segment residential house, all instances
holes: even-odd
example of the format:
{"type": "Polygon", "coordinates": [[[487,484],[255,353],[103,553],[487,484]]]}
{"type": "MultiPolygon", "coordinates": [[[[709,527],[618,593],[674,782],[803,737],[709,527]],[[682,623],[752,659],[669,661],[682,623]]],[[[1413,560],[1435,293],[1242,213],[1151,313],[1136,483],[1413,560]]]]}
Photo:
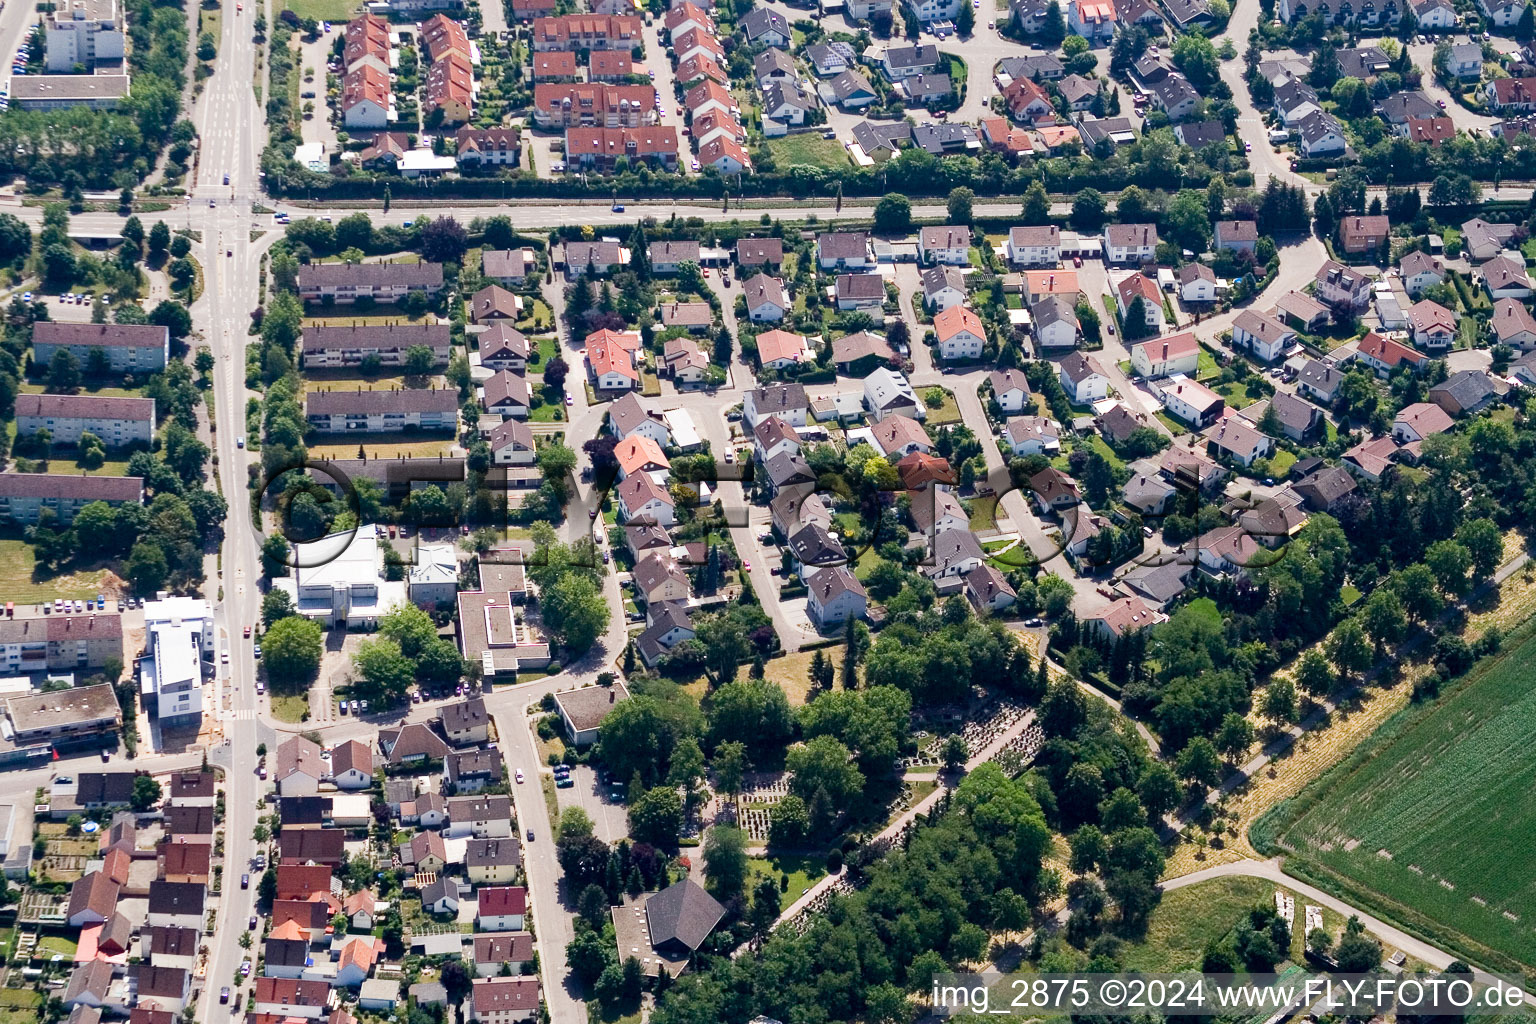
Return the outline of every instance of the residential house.
{"type": "Polygon", "coordinates": [[[531,427],[520,419],[506,419],[492,429],[486,438],[491,451],[493,464],[501,466],[532,466],[536,459],[536,446],[531,427]]]}
{"type": "Polygon", "coordinates": [[[1117,15],[1113,4],[1107,0],[1073,0],[1067,7],[1069,33],[1086,38],[1092,46],[1107,44],[1112,38],[1117,27],[1117,15]]]}
{"type": "Polygon", "coordinates": [[[1508,298],[1529,299],[1532,294],[1532,283],[1523,263],[1502,254],[1481,265],[1475,272],[1493,299],[1508,298]]]}
{"type": "Polygon", "coordinates": [[[1213,271],[1203,264],[1191,262],[1181,267],[1176,276],[1181,300],[1187,305],[1209,304],[1216,301],[1218,292],[1218,281],[1213,271]]]}
{"type": "Polygon", "coordinates": [[[1108,397],[1109,378],[1095,359],[1074,350],[1061,360],[1058,370],[1061,383],[1071,401],[1079,405],[1087,405],[1108,397]]]}
{"type": "Polygon", "coordinates": [[[400,765],[416,762],[439,761],[446,757],[450,747],[424,723],[409,723],[396,729],[380,730],[379,742],[391,765],[400,765]]]}
{"type": "Polygon", "coordinates": [[[1002,441],[1014,456],[1024,456],[1038,454],[1050,457],[1060,453],[1060,427],[1054,420],[1044,416],[1016,416],[1008,419],[1002,432],[1002,441]]]}
{"type": "Polygon", "coordinates": [[[1105,226],[1103,232],[1105,260],[1113,264],[1135,264],[1155,261],[1155,251],[1159,240],[1156,226],[1151,224],[1111,224],[1105,226]]]}
{"type": "Polygon", "coordinates": [[[807,426],[809,405],[804,386],[796,383],[766,386],[747,392],[743,402],[743,420],[747,427],[755,428],[757,422],[765,416],[776,415],[782,418],[793,427],[807,426]]]}
{"type": "Polygon", "coordinates": [[[1339,241],[1344,252],[1355,255],[1375,255],[1380,251],[1382,244],[1390,235],[1391,226],[1386,215],[1368,216],[1350,215],[1341,219],[1339,225],[1339,241]]]}
{"type": "Polygon", "coordinates": [[[477,903],[476,924],[481,930],[493,932],[518,932],[523,930],[527,906],[527,890],[523,887],[508,886],[504,887],[484,887],[477,891],[477,903]]]}
{"type": "Polygon", "coordinates": [[[1457,331],[1457,317],[1438,303],[1423,298],[1407,311],[1413,340],[1420,347],[1433,351],[1445,351],[1455,342],[1457,331]]]}
{"type": "Polygon", "coordinates": [[[738,240],[736,244],[736,262],[741,269],[758,268],[774,270],[781,266],[783,258],[783,240],[779,238],[766,238],[746,237],[738,240]]]}
{"type": "Polygon", "coordinates": [[[1438,285],[1446,280],[1446,272],[1444,266],[1439,260],[1419,250],[1413,250],[1403,256],[1399,263],[1399,274],[1405,290],[1409,296],[1417,296],[1426,288],[1438,285]]]}
{"type": "Polygon", "coordinates": [[[1232,342],[1235,346],[1246,349],[1262,362],[1274,362],[1296,341],[1296,333],[1278,319],[1250,308],[1242,310],[1233,321],[1232,342]]]}
{"type": "Polygon", "coordinates": [[[1142,317],[1145,328],[1153,333],[1161,332],[1164,322],[1164,312],[1161,293],[1156,283],[1144,274],[1138,272],[1127,277],[1116,285],[1117,306],[1121,323],[1129,330],[1131,309],[1138,298],[1142,300],[1142,317]]]}
{"type": "Polygon", "coordinates": [[[817,257],[819,266],[824,270],[874,270],[875,262],[868,234],[861,232],[824,232],[817,236],[817,257]]]}
{"type": "Polygon", "coordinates": [[[1451,429],[1454,424],[1453,417],[1439,405],[1427,402],[1409,404],[1399,411],[1393,422],[1392,437],[1399,445],[1406,445],[1451,429]]]}
{"type": "Polygon", "coordinates": [[[1317,299],[1331,307],[1344,307],[1357,313],[1363,312],[1369,303],[1371,295],[1371,279],[1351,268],[1332,260],[1325,260],[1314,276],[1317,299]]]}
{"type": "Polygon", "coordinates": [[[489,416],[518,419],[527,419],[532,407],[532,393],[525,375],[501,369],[491,376],[479,390],[480,406],[489,416]]]}
{"type": "Polygon", "coordinates": [[[639,517],[646,517],[663,526],[670,527],[675,523],[675,501],[669,491],[646,474],[639,473],[625,479],[617,488],[618,512],[621,519],[626,522],[639,517]]]}
{"type": "Polygon", "coordinates": [[[933,326],[939,357],[946,361],[965,359],[979,359],[986,344],[985,328],[977,315],[966,307],[956,305],[935,314],[933,326]]]}
{"type": "Polygon", "coordinates": [[[1225,407],[1224,398],[1206,386],[1182,376],[1173,376],[1160,385],[1160,397],[1166,410],[1173,416],[1199,430],[1219,420],[1225,407]]]}
{"type": "Polygon", "coordinates": [[[988,379],[993,397],[1004,414],[1021,414],[1026,403],[1030,401],[1031,391],[1024,373],[1017,369],[1009,368],[989,372],[988,379]]]}
{"type": "Polygon", "coordinates": [[[419,389],[365,390],[333,390],[311,391],[305,395],[304,407],[307,426],[320,433],[399,433],[412,430],[433,431],[452,430],[457,427],[459,407],[457,389],[419,389]]]}
{"type": "Polygon", "coordinates": [[[477,1024],[516,1024],[536,1019],[541,1005],[538,977],[501,978],[476,978],[472,986],[469,1020],[477,1024]]]}
{"type": "Polygon", "coordinates": [[[871,311],[883,305],[886,295],[884,279],[879,274],[863,273],[848,273],[837,275],[833,291],[838,309],[846,311],[857,310],[871,311]]]}
{"type": "Polygon", "coordinates": [[[1536,347],[1536,319],[1524,304],[1513,298],[1501,298],[1494,303],[1491,325],[1496,341],[1520,351],[1529,351],[1536,347]]]}
{"type": "Polygon", "coordinates": [[[1508,223],[1494,224],[1479,218],[1474,218],[1461,225],[1463,252],[1474,262],[1484,262],[1497,256],[1512,245],[1519,226],[1508,223]]]}
{"type": "Polygon", "coordinates": [[[318,793],[319,783],[328,775],[328,769],[321,757],[321,750],[318,745],[301,736],[291,736],[278,745],[276,753],[276,766],[272,777],[281,796],[312,796],[318,793]]]}
{"type": "Polygon", "coordinates": [[[1031,308],[1032,327],[1035,339],[1040,347],[1045,349],[1074,347],[1078,341],[1080,326],[1074,307],[1067,297],[1059,295],[1050,295],[1036,302],[1031,308]]]}
{"type": "Polygon", "coordinates": [[[1007,248],[1008,258],[1012,264],[1020,266],[1055,266],[1059,264],[1061,244],[1060,229],[1056,225],[1011,227],[1007,248]]]}
{"type": "Polygon", "coordinates": [[[892,415],[902,415],[918,421],[926,419],[927,411],[925,405],[919,401],[905,374],[888,366],[880,366],[871,371],[866,377],[863,384],[863,403],[872,421],[878,422],[892,415]]]}
{"type": "Polygon", "coordinates": [[[1245,467],[1251,467],[1255,461],[1271,454],[1274,449],[1274,441],[1239,416],[1228,416],[1211,427],[1205,434],[1211,454],[1231,459],[1245,467]]]}
{"type": "Polygon", "coordinates": [[[963,303],[966,298],[966,281],[964,275],[953,266],[935,266],[923,269],[920,279],[923,287],[924,301],[929,309],[940,312],[963,303]]]}
{"type": "Polygon", "coordinates": [[[890,346],[884,337],[862,331],[832,340],[832,362],[838,374],[863,377],[880,365],[890,365],[899,361],[900,357],[890,346]]]}
{"type": "Polygon", "coordinates": [[[932,442],[923,426],[911,417],[896,414],[886,416],[869,428],[877,448],[888,458],[899,458],[917,451],[931,454],[933,450],[932,442]]]}
{"type": "Polygon", "coordinates": [[[815,573],[806,584],[809,594],[806,609],[817,628],[825,632],[850,620],[864,618],[869,605],[869,599],[864,587],[846,566],[841,565],[815,573]]]}
{"type": "Polygon", "coordinates": [[[1428,361],[1427,357],[1404,345],[1372,330],[1358,343],[1355,360],[1372,369],[1379,377],[1387,377],[1400,365],[1405,363],[1419,369],[1428,361]]]}
{"type": "MultiPolygon", "coordinates": [[[[746,299],[749,319],[755,322],[776,322],[781,320],[791,311],[792,305],[782,279],[759,273],[743,284],[743,293],[746,299]]],[[[880,297],[883,302],[884,293],[882,288],[880,297]]]]}
{"type": "Polygon", "coordinates": [[[646,410],[641,401],[632,391],[622,396],[610,405],[608,415],[608,430],[621,440],[638,433],[648,437],[662,447],[669,446],[672,442],[671,432],[660,415],[646,410]]]}
{"type": "Polygon", "coordinates": [[[332,780],[339,789],[356,790],[369,788],[374,782],[372,752],[366,744],[356,740],[348,740],[339,744],[332,750],[331,763],[332,780]]]}
{"type": "Polygon", "coordinates": [[[1144,378],[1165,377],[1180,374],[1193,377],[1198,369],[1200,345],[1192,332],[1185,333],[1143,341],[1131,347],[1132,367],[1138,375],[1144,378]]]}
{"type": "Polygon", "coordinates": [[[1322,111],[1315,111],[1302,119],[1297,127],[1300,135],[1300,147],[1302,155],[1308,158],[1342,155],[1347,147],[1347,138],[1342,124],[1334,117],[1322,111]]]}
{"type": "Polygon", "coordinates": [[[1487,373],[1481,370],[1463,370],[1449,375],[1445,381],[1430,388],[1428,393],[1429,401],[1455,418],[1477,413],[1493,402],[1498,396],[1487,373]]]}
{"type": "Polygon", "coordinates": [[[1213,245],[1218,250],[1244,251],[1255,252],[1259,233],[1255,221],[1249,220],[1219,220],[1213,226],[1213,245]]]}
{"type": "Polygon", "coordinates": [[[949,225],[945,226],[924,226],[919,233],[919,255],[922,262],[964,266],[969,264],[969,250],[971,243],[971,230],[964,226],[949,225]]]}
{"type": "Polygon", "coordinates": [[[513,976],[519,976],[531,973],[534,956],[533,936],[526,932],[508,933],[481,933],[473,936],[473,961],[476,977],[486,978],[500,975],[503,965],[510,965],[513,976]]]}

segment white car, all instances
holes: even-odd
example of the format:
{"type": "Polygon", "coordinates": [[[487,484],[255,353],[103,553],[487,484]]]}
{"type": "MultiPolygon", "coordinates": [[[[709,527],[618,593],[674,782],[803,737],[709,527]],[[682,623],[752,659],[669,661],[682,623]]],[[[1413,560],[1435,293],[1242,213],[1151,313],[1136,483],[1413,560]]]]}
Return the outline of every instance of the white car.
{"type": "Polygon", "coordinates": [[[521,769],[517,769],[515,773],[516,782],[521,785],[524,781],[524,774],[521,769]]]}

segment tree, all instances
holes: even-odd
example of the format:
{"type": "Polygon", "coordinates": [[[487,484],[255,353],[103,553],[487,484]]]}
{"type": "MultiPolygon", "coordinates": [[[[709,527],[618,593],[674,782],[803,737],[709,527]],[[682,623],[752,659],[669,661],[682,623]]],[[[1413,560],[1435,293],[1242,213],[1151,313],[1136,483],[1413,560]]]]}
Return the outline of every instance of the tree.
{"type": "Polygon", "coordinates": [[[1260,705],[1260,714],[1280,727],[1294,722],[1297,714],[1297,701],[1295,685],[1289,680],[1281,678],[1272,681],[1265,689],[1260,705]]]}
{"type": "Polygon", "coordinates": [[[911,203],[905,195],[898,193],[889,193],[878,201],[874,210],[874,229],[877,233],[888,234],[902,234],[910,231],[912,220],[911,203]]]}
{"type": "Polygon", "coordinates": [[[1215,748],[1229,760],[1236,761],[1248,748],[1253,743],[1254,733],[1252,725],[1241,715],[1235,712],[1229,712],[1223,719],[1215,739],[1215,748]]]}
{"type": "Polygon", "coordinates": [[[1400,600],[1391,589],[1383,587],[1373,592],[1361,609],[1360,618],[1363,629],[1373,644],[1378,657],[1388,645],[1395,643],[1404,636],[1407,626],[1407,617],[1400,600]]]}
{"type": "Polygon", "coordinates": [[[1470,589],[1469,573],[1472,566],[1471,554],[1465,546],[1454,540],[1442,540],[1431,544],[1425,552],[1424,561],[1436,579],[1440,590],[1449,597],[1460,597],[1470,589]]]}
{"type": "Polygon", "coordinates": [[[273,533],[263,540],[261,553],[264,576],[273,577],[286,576],[288,572],[288,560],[290,553],[289,542],[280,534],[273,533]]]}
{"type": "Polygon", "coordinates": [[[1313,215],[1318,234],[1326,237],[1332,234],[1336,223],[1333,207],[1326,194],[1319,194],[1314,202],[1313,215]]]}
{"type": "Polygon", "coordinates": [[[710,763],[715,776],[715,789],[728,796],[735,796],[742,791],[746,766],[745,745],[737,741],[727,741],[719,744],[716,748],[710,763]]]}
{"type": "Polygon", "coordinates": [[[424,345],[413,345],[407,349],[404,361],[404,371],[407,376],[425,376],[430,373],[434,365],[435,360],[431,349],[424,345]]]}
{"type": "Polygon", "coordinates": [[[1390,584],[1399,597],[1407,614],[1416,622],[1426,622],[1439,614],[1443,605],[1433,571],[1424,563],[1415,563],[1394,572],[1390,580],[1390,584]]]}
{"type": "Polygon", "coordinates": [[[646,791],[630,804],[628,816],[630,834],[637,841],[661,848],[673,849],[683,824],[683,808],[681,799],[675,789],[669,786],[657,786],[646,791]]]}
{"type": "Polygon", "coordinates": [[[947,203],[948,220],[950,224],[969,225],[973,222],[973,207],[975,195],[971,189],[963,187],[958,187],[951,190],[948,196],[947,203]]]}
{"type": "Polygon", "coordinates": [[[172,341],[179,341],[187,337],[192,329],[192,317],[186,306],[178,301],[168,299],[160,301],[150,313],[149,318],[151,324],[166,327],[172,341]]]}
{"type": "Polygon", "coordinates": [[[168,225],[163,221],[157,221],[150,230],[148,236],[148,252],[155,257],[162,257],[170,245],[171,235],[168,225]]]}
{"type": "Polygon", "coordinates": [[[769,843],[773,848],[798,848],[809,834],[810,824],[806,803],[797,795],[791,793],[785,795],[770,811],[769,843]]]}
{"type": "Polygon", "coordinates": [[[1344,932],[1334,952],[1340,973],[1368,973],[1379,969],[1382,961],[1382,949],[1380,944],[1366,932],[1358,917],[1352,916],[1346,924],[1344,932]]]}
{"type": "Polygon", "coordinates": [[[48,389],[55,392],[71,391],[79,387],[82,381],[82,376],[78,359],[69,351],[61,349],[54,354],[49,366],[48,389]]]}
{"type": "Polygon", "coordinates": [[[1048,48],[1061,43],[1066,36],[1067,28],[1062,8],[1058,0],[1049,0],[1039,36],[1048,48]]]}
{"type": "MultiPolygon", "coordinates": [[[[862,773],[854,763],[851,752],[843,743],[830,736],[816,736],[804,744],[791,749],[786,756],[786,766],[793,775],[791,789],[813,810],[820,803],[825,806],[825,818],[830,819],[836,810],[849,807],[862,793],[865,779],[862,773]]],[[[812,820],[812,826],[818,829],[828,827],[830,820],[812,820]]]]}
{"type": "Polygon", "coordinates": [[[267,673],[276,682],[291,684],[309,681],[318,669],[321,652],[323,631],[319,623],[297,616],[288,616],[272,624],[263,637],[263,659],[267,673]]]}
{"type": "Polygon", "coordinates": [[[415,677],[415,666],[410,658],[403,654],[398,643],[386,636],[361,642],[352,659],[354,675],[367,699],[388,703],[396,702],[406,695],[415,677]]]}
{"type": "Polygon", "coordinates": [[[955,25],[957,35],[963,38],[969,38],[972,34],[976,25],[975,11],[969,4],[963,4],[956,18],[955,25]]]}
{"type": "Polygon", "coordinates": [[[1026,225],[1035,226],[1042,226],[1050,224],[1050,198],[1043,182],[1037,179],[1031,182],[1024,192],[1021,218],[1026,225]]]}
{"type": "Polygon", "coordinates": [[[170,571],[164,550],[160,544],[152,540],[140,540],[133,546],[125,567],[126,576],[139,594],[149,594],[163,588],[170,571]]]}
{"type": "Polygon", "coordinates": [[[588,574],[566,573],[544,590],[541,600],[545,626],[553,632],[567,650],[578,656],[586,653],[606,629],[609,617],[609,610],[602,591],[588,574]]]}
{"type": "Polygon", "coordinates": [[[578,896],[577,909],[579,917],[595,930],[600,930],[608,917],[609,897],[602,887],[594,883],[585,887],[578,896]]]}
{"type": "Polygon", "coordinates": [[[452,216],[442,216],[426,223],[421,230],[421,250],[425,259],[435,262],[452,263],[459,262],[468,248],[468,233],[452,216]]]}
{"type": "Polygon", "coordinates": [[[1220,780],[1221,764],[1214,745],[1204,737],[1195,737],[1179,754],[1177,760],[1177,769],[1180,776],[1191,783],[1208,787],[1216,784],[1220,780]]]}
{"type": "Polygon", "coordinates": [[[1329,659],[1342,679],[1347,679],[1351,674],[1365,670],[1372,662],[1372,650],[1361,624],[1354,619],[1346,619],[1337,626],[1328,638],[1325,645],[1329,659]]]}
{"type": "Polygon", "coordinates": [[[704,874],[709,891],[722,902],[728,902],[741,896],[744,890],[747,874],[746,834],[738,828],[728,825],[714,825],[706,834],[703,848],[704,874]]]}
{"type": "Polygon", "coordinates": [[[130,803],[135,811],[144,812],[155,806],[162,797],[162,786],[149,775],[137,775],[134,781],[130,803]]]}
{"type": "Polygon", "coordinates": [[[1322,650],[1311,648],[1305,652],[1298,663],[1295,673],[1296,682],[1301,691],[1313,697],[1322,697],[1331,691],[1336,680],[1327,655],[1322,650]]]}
{"type": "Polygon", "coordinates": [[[1528,43],[1536,38],[1536,10],[1528,3],[1523,9],[1514,31],[1515,38],[1522,43],[1528,43]]]}
{"type": "Polygon", "coordinates": [[[1456,540],[1468,551],[1473,579],[1480,582],[1491,577],[1501,563],[1503,556],[1503,537],[1498,527],[1492,520],[1484,518],[1466,520],[1456,532],[1456,540]]]}
{"type": "Polygon", "coordinates": [[[1146,767],[1137,783],[1137,796],[1153,820],[1160,819],[1178,805],[1180,794],[1177,778],[1169,767],[1161,761],[1154,761],[1146,767]]]}
{"type": "Polygon", "coordinates": [[[282,618],[297,614],[290,594],[285,590],[277,588],[272,588],[263,596],[262,605],[262,622],[269,627],[282,618]]]}
{"type": "Polygon", "coordinates": [[[1090,187],[1079,192],[1073,199],[1070,219],[1073,226],[1081,230],[1095,231],[1101,228],[1106,215],[1107,205],[1101,193],[1090,187]]]}

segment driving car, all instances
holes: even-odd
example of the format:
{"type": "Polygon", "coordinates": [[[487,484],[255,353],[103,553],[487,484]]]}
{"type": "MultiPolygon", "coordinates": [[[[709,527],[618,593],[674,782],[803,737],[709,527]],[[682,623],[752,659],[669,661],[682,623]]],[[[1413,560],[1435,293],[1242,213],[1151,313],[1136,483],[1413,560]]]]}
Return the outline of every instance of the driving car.
{"type": "Polygon", "coordinates": [[[250,877],[248,873],[243,873],[241,877],[241,889],[249,889],[250,877]]]}
{"type": "Polygon", "coordinates": [[[569,407],[573,405],[573,396],[567,392],[564,396],[564,401],[566,406],[569,407]]]}
{"type": "Polygon", "coordinates": [[[248,639],[251,635],[251,628],[249,624],[246,624],[243,629],[243,636],[248,639]]]}
{"type": "Polygon", "coordinates": [[[253,931],[257,928],[258,920],[257,916],[251,915],[248,922],[248,930],[253,931]]]}
{"type": "Polygon", "coordinates": [[[223,177],[223,185],[227,186],[230,184],[230,180],[229,175],[225,174],[223,177]]]}
{"type": "Polygon", "coordinates": [[[623,204],[619,204],[615,203],[611,208],[611,212],[617,213],[621,213],[625,212],[625,207],[623,204]]]}
{"type": "Polygon", "coordinates": [[[521,769],[517,769],[515,773],[515,779],[518,784],[522,784],[524,781],[524,774],[521,769]]]}
{"type": "Polygon", "coordinates": [[[220,998],[220,1003],[225,1004],[229,1003],[231,995],[231,989],[227,986],[221,987],[220,998]]]}
{"type": "Polygon", "coordinates": [[[748,560],[743,560],[743,568],[750,573],[751,569],[751,562],[748,560]]]}
{"type": "Polygon", "coordinates": [[[240,435],[237,439],[237,447],[243,449],[245,446],[245,439],[244,435],[240,435]]]}
{"type": "Polygon", "coordinates": [[[526,840],[530,842],[534,841],[534,830],[530,827],[526,832],[526,840]]]}

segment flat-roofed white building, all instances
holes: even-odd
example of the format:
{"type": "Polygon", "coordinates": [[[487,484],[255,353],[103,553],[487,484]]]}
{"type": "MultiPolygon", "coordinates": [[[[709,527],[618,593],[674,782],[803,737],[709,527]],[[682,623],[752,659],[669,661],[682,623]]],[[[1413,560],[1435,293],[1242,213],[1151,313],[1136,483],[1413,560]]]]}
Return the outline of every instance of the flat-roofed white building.
{"type": "Polygon", "coordinates": [[[89,70],[98,62],[122,61],[125,56],[125,38],[116,0],[68,0],[56,6],[45,18],[46,52],[45,66],[49,72],[68,73],[78,64],[89,70]]]}
{"type": "Polygon", "coordinates": [[[163,725],[191,723],[203,712],[203,671],[205,658],[211,666],[216,639],[212,608],[206,600],[192,597],[174,597],[144,603],[148,656],[139,662],[141,699],[163,725]]]}
{"type": "Polygon", "coordinates": [[[369,524],[358,527],[355,534],[343,531],[309,543],[293,545],[295,568],[292,575],[274,581],[274,585],[289,592],[299,614],[330,627],[353,629],[376,628],[380,616],[408,601],[406,581],[385,581],[377,526],[369,524]]]}

